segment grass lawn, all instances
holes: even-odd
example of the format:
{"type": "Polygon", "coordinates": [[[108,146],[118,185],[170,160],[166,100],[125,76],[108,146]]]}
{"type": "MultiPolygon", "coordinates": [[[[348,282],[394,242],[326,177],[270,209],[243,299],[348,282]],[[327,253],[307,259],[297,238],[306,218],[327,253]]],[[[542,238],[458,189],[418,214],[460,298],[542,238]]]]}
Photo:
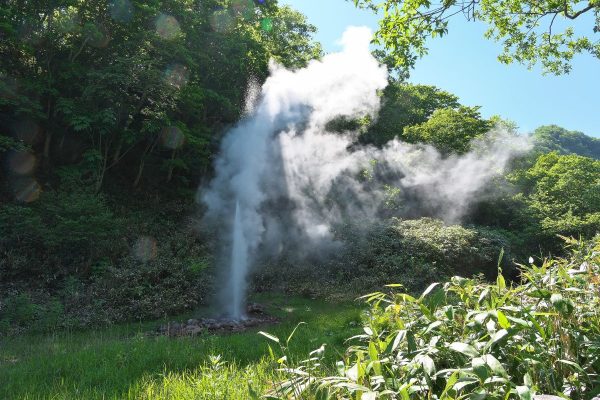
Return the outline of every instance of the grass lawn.
{"type": "MultiPolygon", "coordinates": [[[[60,332],[44,335],[31,335],[0,339],[0,399],[239,399],[252,398],[252,392],[263,393],[277,377],[274,364],[268,357],[268,340],[256,332],[263,330],[285,339],[298,323],[303,321],[290,345],[290,352],[300,360],[308,357],[308,353],[325,343],[331,364],[340,357],[336,349],[342,349],[344,339],[359,331],[361,309],[352,303],[329,304],[323,301],[278,295],[261,295],[254,300],[266,305],[268,312],[281,318],[281,324],[259,328],[238,334],[222,335],[207,335],[185,338],[147,337],[143,333],[156,328],[161,322],[120,325],[103,329],[78,332],[60,332]]],[[[199,311],[193,316],[201,316],[204,311],[199,311]]]]}

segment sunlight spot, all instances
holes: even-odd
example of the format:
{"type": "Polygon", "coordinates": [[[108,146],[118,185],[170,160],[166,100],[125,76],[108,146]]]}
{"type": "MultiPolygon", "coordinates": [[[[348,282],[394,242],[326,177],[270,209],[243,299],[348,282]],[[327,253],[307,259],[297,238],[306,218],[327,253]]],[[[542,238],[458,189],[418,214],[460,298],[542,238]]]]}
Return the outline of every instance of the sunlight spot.
{"type": "Polygon", "coordinates": [[[185,140],[185,136],[184,135],[179,128],[175,126],[170,126],[172,127],[167,127],[162,129],[161,136],[161,141],[164,147],[172,149],[176,149],[180,147],[184,144],[185,140]]]}
{"type": "Polygon", "coordinates": [[[273,28],[273,22],[271,18],[263,18],[261,21],[261,29],[266,32],[270,32],[273,28]]]}
{"type": "Polygon", "coordinates": [[[296,309],[293,307],[283,307],[282,310],[288,313],[291,313],[295,311],[296,309]]]}
{"type": "Polygon", "coordinates": [[[129,22],[132,18],[134,10],[132,5],[129,0],[112,0],[109,6],[111,17],[116,21],[123,23],[129,22]]]}
{"type": "Polygon", "coordinates": [[[25,175],[30,174],[33,170],[35,166],[36,160],[35,156],[29,153],[23,152],[16,152],[8,155],[8,165],[12,172],[21,175],[25,175]]]}
{"type": "Polygon", "coordinates": [[[188,83],[189,77],[189,72],[188,67],[180,64],[174,64],[169,66],[165,72],[165,81],[169,84],[177,88],[181,88],[183,86],[188,83]]]}
{"type": "Polygon", "coordinates": [[[138,238],[134,245],[133,252],[134,257],[140,261],[146,262],[156,257],[157,249],[156,241],[150,237],[144,236],[139,238],[138,238]]]}
{"type": "Polygon", "coordinates": [[[56,27],[63,33],[67,33],[74,32],[78,27],[80,23],[80,19],[78,15],[69,12],[65,10],[61,10],[55,20],[56,27]]]}
{"type": "Polygon", "coordinates": [[[222,9],[214,12],[211,17],[210,22],[212,28],[215,32],[222,33],[227,33],[233,30],[235,22],[233,17],[229,10],[222,9]]]}
{"type": "Polygon", "coordinates": [[[18,181],[17,181],[15,185],[15,197],[17,201],[26,203],[30,203],[38,200],[41,192],[41,188],[39,184],[33,178],[30,178],[18,181]]]}
{"type": "Polygon", "coordinates": [[[164,14],[160,14],[157,18],[155,22],[156,33],[162,38],[166,40],[170,40],[175,38],[180,34],[181,30],[179,23],[176,18],[170,15],[164,14]]]}

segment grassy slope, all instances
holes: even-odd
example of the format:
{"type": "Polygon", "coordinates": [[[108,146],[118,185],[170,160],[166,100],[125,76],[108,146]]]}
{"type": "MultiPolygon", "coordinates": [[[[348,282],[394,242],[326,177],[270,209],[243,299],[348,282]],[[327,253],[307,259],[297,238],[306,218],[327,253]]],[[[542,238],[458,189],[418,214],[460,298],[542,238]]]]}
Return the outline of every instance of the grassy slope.
{"type": "MultiPolygon", "coordinates": [[[[145,337],[142,333],[157,327],[156,323],[148,323],[116,326],[104,330],[18,337],[0,340],[0,399],[107,399],[136,398],[210,399],[225,398],[238,399],[249,398],[249,386],[259,393],[267,388],[275,373],[274,366],[265,358],[268,354],[267,339],[257,334],[258,329],[239,334],[218,336],[210,335],[188,338],[145,337]],[[209,359],[210,355],[222,355],[221,361],[213,364],[209,359]]],[[[323,343],[327,343],[331,361],[339,358],[335,348],[342,348],[343,340],[357,331],[354,321],[360,321],[360,311],[354,303],[330,304],[320,301],[270,295],[256,300],[267,305],[269,312],[282,317],[282,324],[261,328],[280,337],[286,337],[301,320],[307,323],[299,328],[299,334],[294,338],[290,351],[302,358],[323,343]]]]}

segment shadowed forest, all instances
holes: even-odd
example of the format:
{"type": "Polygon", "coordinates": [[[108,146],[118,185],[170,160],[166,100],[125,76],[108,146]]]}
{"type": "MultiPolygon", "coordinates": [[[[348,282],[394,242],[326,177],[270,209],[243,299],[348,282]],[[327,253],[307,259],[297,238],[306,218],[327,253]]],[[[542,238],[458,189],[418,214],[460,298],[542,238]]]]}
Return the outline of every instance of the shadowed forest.
{"type": "MultiPolygon", "coordinates": [[[[388,83],[372,93],[378,104],[371,112],[333,113],[313,127],[318,102],[293,111],[312,116],[294,123],[299,137],[310,138],[312,129],[336,142],[342,138],[348,161],[321,199],[313,186],[294,187],[287,174],[287,196],[270,197],[260,203],[265,238],[253,250],[247,281],[247,302],[278,322],[239,330],[231,324],[173,336],[160,334],[160,327],[220,315],[229,260],[223,254],[236,207],[214,217],[206,193],[217,184],[228,135],[253,118],[269,91],[269,76],[326,65],[328,57],[314,38],[317,28],[294,8],[270,0],[40,1],[7,0],[0,5],[0,398],[12,399],[480,399],[531,399],[541,394],[588,400],[600,394],[600,241],[600,131],[583,133],[551,123],[524,134],[509,116],[483,117],[477,104],[463,104],[457,96],[441,88],[407,82],[415,59],[399,36],[420,47],[419,39],[436,32],[438,13],[423,14],[432,25],[421,32],[402,20],[411,2],[385,1],[397,13],[384,16],[374,54],[388,83]],[[514,145],[502,163],[490,155],[489,172],[471,187],[468,162],[514,145]],[[305,206],[326,223],[327,239],[311,237],[312,219],[299,220],[305,206]],[[414,159],[401,169],[391,168],[389,155],[414,159]],[[446,167],[456,172],[433,179],[421,178],[446,167]]],[[[525,63],[539,60],[552,73],[568,72],[569,55],[548,49],[535,55],[520,48],[512,57],[525,63]]],[[[279,175],[287,153],[267,159],[248,146],[248,156],[267,161],[262,174],[279,175]]],[[[485,3],[481,20],[504,29],[485,3]]],[[[318,177],[302,171],[311,163],[302,160],[296,167],[312,186],[318,177]]],[[[570,0],[558,16],[579,17],[570,0]]],[[[593,44],[578,42],[573,51],[599,51],[593,44]]],[[[599,4],[590,0],[588,10],[598,18],[599,4]]],[[[530,1],[513,1],[521,5],[523,16],[530,1]]],[[[333,157],[321,160],[325,166],[337,162],[333,157]]],[[[367,13],[371,1],[358,1],[367,13]]]]}

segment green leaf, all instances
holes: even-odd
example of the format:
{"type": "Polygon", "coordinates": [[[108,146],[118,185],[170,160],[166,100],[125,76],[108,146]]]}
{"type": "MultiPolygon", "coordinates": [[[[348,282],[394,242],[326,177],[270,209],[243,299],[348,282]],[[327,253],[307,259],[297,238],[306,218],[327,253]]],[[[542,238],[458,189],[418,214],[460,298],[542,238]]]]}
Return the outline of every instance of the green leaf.
{"type": "Polygon", "coordinates": [[[505,329],[501,329],[494,334],[486,346],[486,348],[492,347],[495,344],[503,339],[508,335],[508,331],[505,329]]]}
{"type": "Polygon", "coordinates": [[[516,389],[519,399],[524,400],[532,400],[532,394],[530,388],[526,386],[517,386],[516,389]]]}
{"type": "Polygon", "coordinates": [[[433,289],[439,285],[439,283],[432,283],[432,284],[427,287],[427,288],[422,294],[420,298],[421,299],[425,298],[429,293],[431,293],[433,289]]]}
{"type": "Polygon", "coordinates": [[[498,323],[501,327],[505,329],[509,329],[511,326],[510,322],[509,321],[503,312],[499,310],[496,311],[498,322],[498,323]]]}
{"type": "Polygon", "coordinates": [[[471,362],[472,368],[474,373],[478,376],[481,381],[483,381],[489,377],[489,375],[487,367],[485,361],[482,357],[476,357],[471,360],[471,362]]]}
{"type": "Polygon", "coordinates": [[[551,296],[550,300],[552,304],[560,313],[564,315],[568,315],[572,313],[574,309],[574,303],[570,299],[566,299],[560,294],[556,293],[551,296]]]}
{"type": "Polygon", "coordinates": [[[279,343],[281,341],[277,337],[268,333],[261,331],[260,331],[257,333],[275,342],[279,343]]]}
{"type": "Polygon", "coordinates": [[[477,350],[472,346],[466,343],[458,342],[454,342],[449,345],[450,349],[457,352],[464,354],[471,357],[475,357],[479,354],[477,350]]]}
{"type": "Polygon", "coordinates": [[[497,283],[498,291],[502,291],[506,288],[506,284],[505,279],[501,273],[501,270],[499,270],[497,279],[497,283]]]}
{"type": "Polygon", "coordinates": [[[562,364],[568,365],[574,368],[578,371],[584,374],[585,374],[585,372],[582,367],[578,364],[572,361],[561,359],[560,359],[556,361],[562,364]]]}
{"type": "Polygon", "coordinates": [[[299,322],[288,337],[286,341],[286,345],[289,345],[289,343],[293,337],[296,331],[300,325],[307,324],[304,322],[299,322]]]}
{"type": "Polygon", "coordinates": [[[482,356],[482,358],[494,374],[505,377],[509,377],[506,371],[502,365],[494,356],[490,354],[485,354],[487,355],[482,356]]]}
{"type": "Polygon", "coordinates": [[[435,375],[436,369],[435,364],[433,360],[430,356],[426,355],[420,355],[418,359],[424,371],[428,376],[432,376],[435,375]]]}

